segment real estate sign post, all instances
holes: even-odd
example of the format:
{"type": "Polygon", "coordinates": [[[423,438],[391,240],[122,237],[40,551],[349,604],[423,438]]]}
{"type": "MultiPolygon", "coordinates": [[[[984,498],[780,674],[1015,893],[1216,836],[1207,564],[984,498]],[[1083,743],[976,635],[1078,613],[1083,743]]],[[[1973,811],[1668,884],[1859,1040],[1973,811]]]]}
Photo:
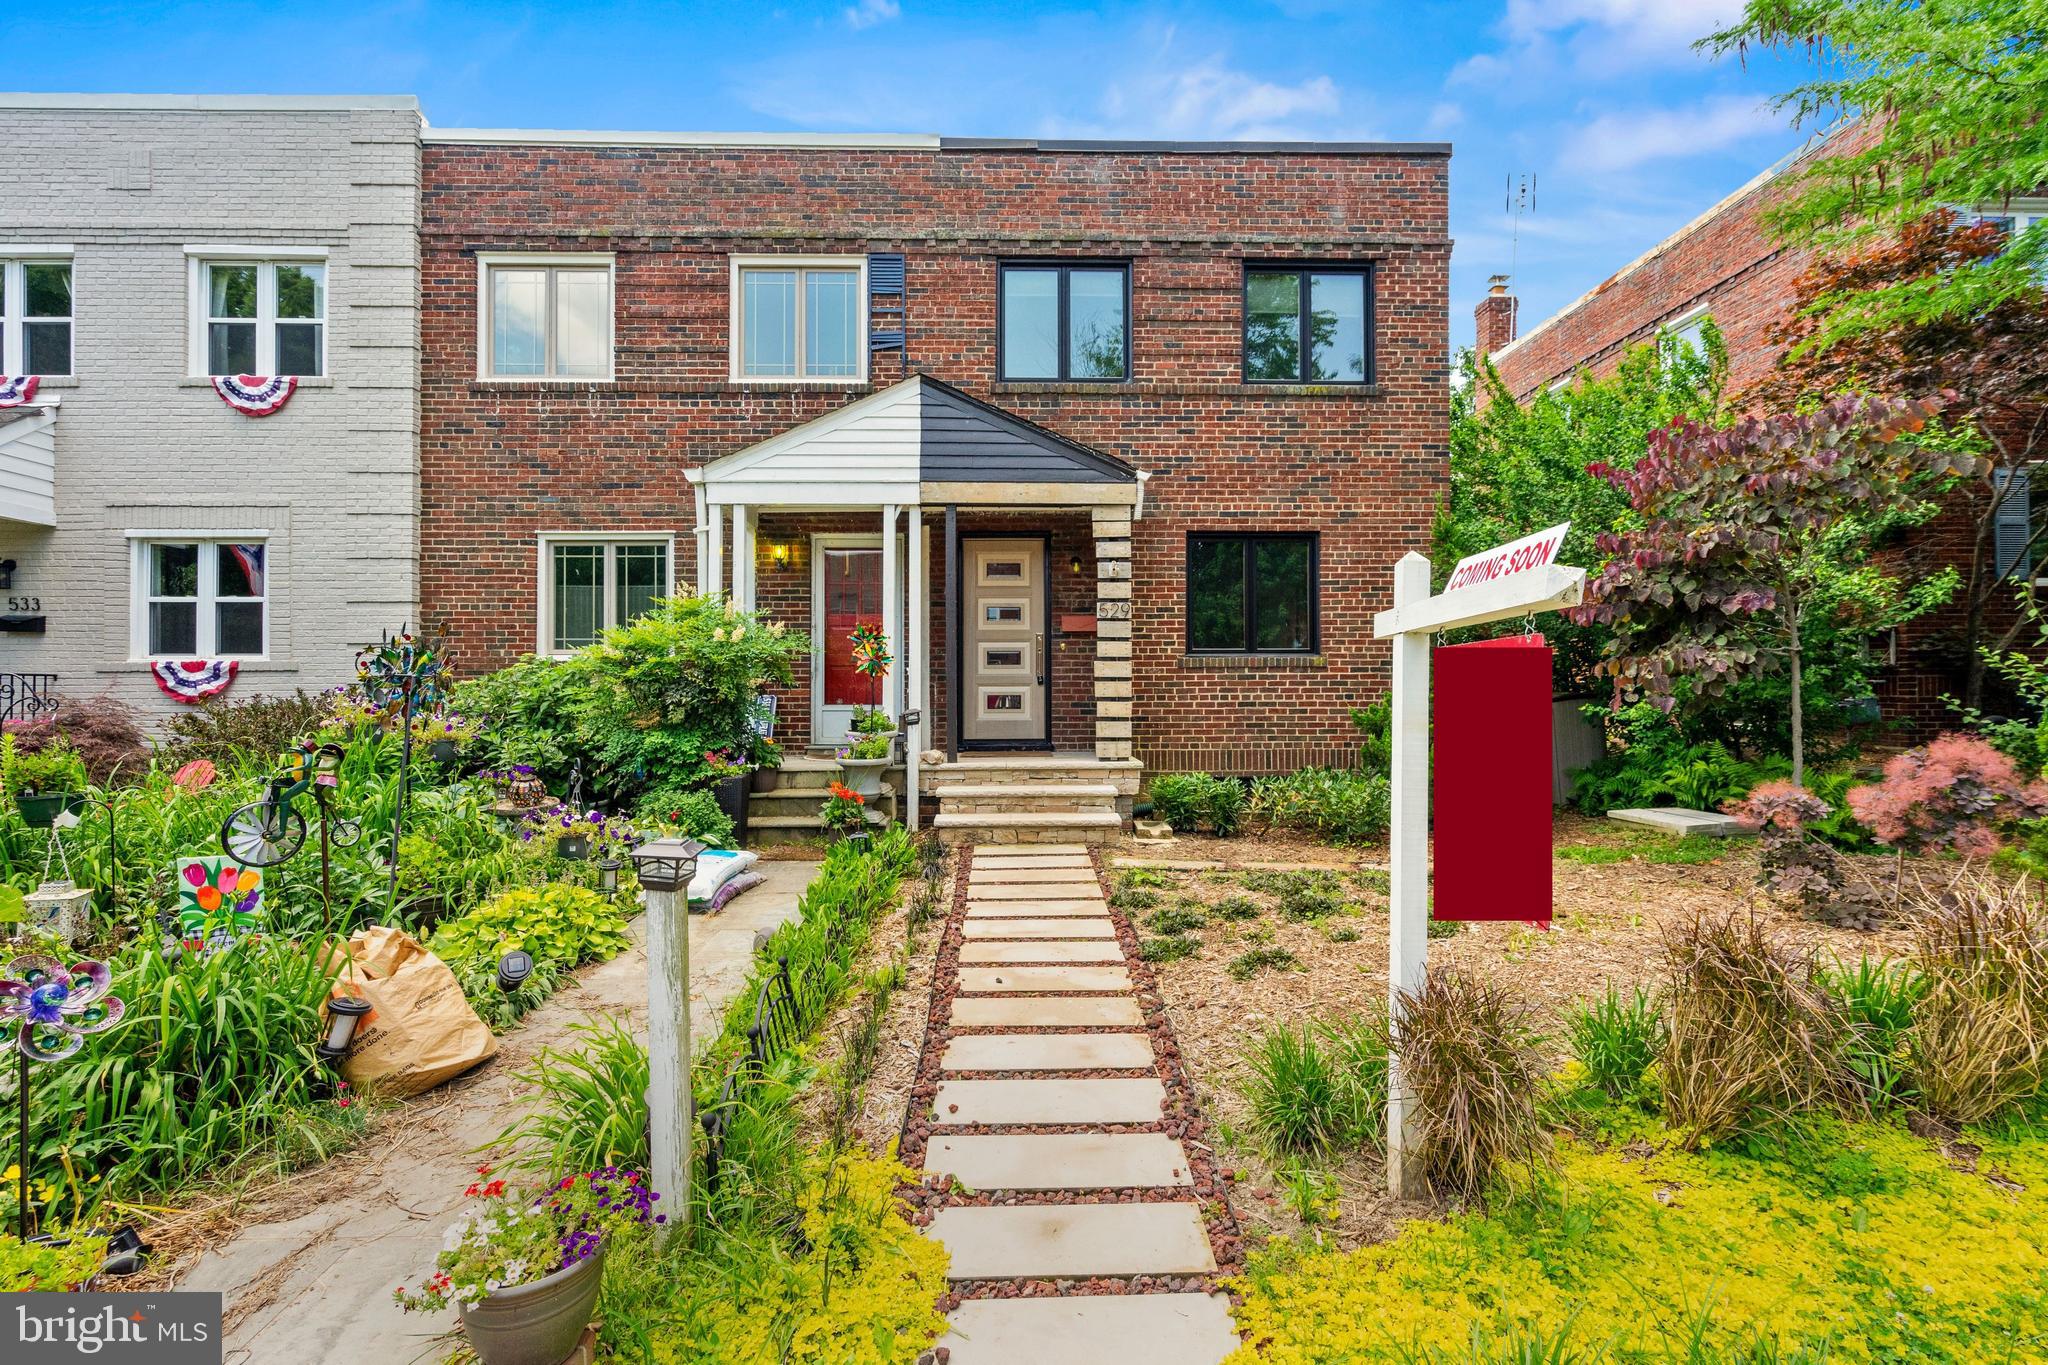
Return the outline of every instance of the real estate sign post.
{"type": "MultiPolygon", "coordinates": [[[[1401,993],[1419,990],[1425,977],[1430,906],[1429,871],[1431,688],[1431,638],[1437,632],[1575,606],[1583,599],[1585,571],[1553,563],[1567,527],[1561,526],[1460,561],[1452,577],[1463,585],[1432,596],[1429,559],[1411,551],[1394,568],[1394,606],[1376,615],[1374,636],[1392,641],[1392,814],[1390,836],[1389,1016],[1398,1030],[1397,1003],[1401,993]]],[[[1420,1173],[1405,1159],[1413,1130],[1413,1102],[1402,1077],[1398,1044],[1390,1051],[1387,1129],[1387,1171],[1390,1191],[1401,1198],[1422,1196],[1420,1173]]],[[[1484,792],[1451,793],[1452,800],[1482,800],[1484,792]]]]}

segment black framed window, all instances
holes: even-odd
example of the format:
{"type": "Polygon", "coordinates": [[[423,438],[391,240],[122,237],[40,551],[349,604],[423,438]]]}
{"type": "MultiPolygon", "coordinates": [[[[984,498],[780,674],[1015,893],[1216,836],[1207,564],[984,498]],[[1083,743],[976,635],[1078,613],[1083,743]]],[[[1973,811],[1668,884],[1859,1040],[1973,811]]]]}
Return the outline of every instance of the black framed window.
{"type": "Polygon", "coordinates": [[[1247,382],[1364,384],[1374,382],[1372,272],[1368,265],[1286,264],[1251,264],[1246,266],[1244,288],[1244,376],[1247,382]]]}
{"type": "Polygon", "coordinates": [[[1092,262],[1017,262],[999,266],[998,371],[1001,380],[1124,381],[1130,376],[1130,273],[1128,264],[1092,262]]]}
{"type": "Polygon", "coordinates": [[[1313,533],[1194,533],[1188,540],[1188,650],[1192,653],[1314,653],[1318,644],[1318,541],[1313,533]]]}

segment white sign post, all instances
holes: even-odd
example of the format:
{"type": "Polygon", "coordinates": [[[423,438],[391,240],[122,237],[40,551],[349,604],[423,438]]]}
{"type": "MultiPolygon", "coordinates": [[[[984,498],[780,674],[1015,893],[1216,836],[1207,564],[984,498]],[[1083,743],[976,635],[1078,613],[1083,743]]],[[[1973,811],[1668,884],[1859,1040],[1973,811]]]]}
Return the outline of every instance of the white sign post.
{"type": "MultiPolygon", "coordinates": [[[[1432,597],[1430,560],[1414,552],[1403,556],[1394,567],[1394,606],[1375,615],[1374,635],[1392,640],[1391,715],[1392,764],[1389,913],[1389,1020],[1398,1028],[1398,996],[1421,988],[1426,970],[1429,891],[1431,648],[1435,632],[1579,605],[1583,595],[1585,571],[1553,564],[1567,526],[1560,526],[1461,561],[1452,578],[1463,585],[1432,597]]],[[[1419,1174],[1406,1160],[1413,1136],[1414,1104],[1404,1082],[1397,1047],[1390,1051],[1386,1165],[1389,1191],[1399,1198],[1421,1198],[1425,1192],[1419,1174]]]]}

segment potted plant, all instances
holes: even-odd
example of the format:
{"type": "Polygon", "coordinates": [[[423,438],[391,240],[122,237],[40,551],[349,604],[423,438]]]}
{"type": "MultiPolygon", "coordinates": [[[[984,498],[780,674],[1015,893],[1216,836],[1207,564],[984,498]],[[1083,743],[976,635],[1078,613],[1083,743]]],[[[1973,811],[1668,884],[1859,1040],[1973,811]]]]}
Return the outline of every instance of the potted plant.
{"type": "Polygon", "coordinates": [[[879,795],[882,789],[883,774],[893,761],[894,736],[892,731],[860,735],[837,753],[845,784],[855,792],[865,797],[879,795]]]}
{"type": "Polygon", "coordinates": [[[559,1365],[575,1350],[598,1300],[606,1245],[633,1229],[666,1222],[652,1207],[661,1196],[647,1188],[639,1172],[610,1167],[568,1177],[534,1192],[510,1193],[504,1178],[493,1179],[487,1164],[465,1193],[473,1202],[464,1220],[450,1228],[432,1272],[417,1290],[398,1287],[393,1297],[406,1311],[438,1311],[456,1305],[467,1344],[484,1365],[559,1365]]]}
{"type": "Polygon", "coordinates": [[[717,749],[704,752],[704,774],[720,810],[732,822],[738,841],[744,842],[750,784],[748,765],[731,749],[717,749]]]}
{"type": "Polygon", "coordinates": [[[545,840],[547,851],[556,857],[569,861],[584,861],[591,857],[594,849],[605,855],[616,853],[631,839],[632,831],[623,820],[614,822],[601,810],[574,811],[564,803],[528,811],[524,817],[525,828],[520,831],[521,841],[530,843],[537,839],[545,840]]]}
{"type": "Polygon", "coordinates": [[[60,813],[79,810],[85,802],[86,775],[83,761],[67,742],[60,738],[31,753],[9,752],[4,768],[4,783],[13,796],[25,822],[33,828],[50,828],[60,813]]]}
{"type": "Polygon", "coordinates": [[[824,828],[845,841],[864,842],[868,839],[871,829],[868,811],[864,797],[841,782],[834,782],[829,786],[827,796],[820,808],[820,821],[824,828]]]}
{"type": "Polygon", "coordinates": [[[454,767],[458,761],[461,749],[476,733],[474,721],[453,713],[442,713],[416,718],[413,724],[415,742],[426,745],[431,760],[444,769],[454,767]]]}

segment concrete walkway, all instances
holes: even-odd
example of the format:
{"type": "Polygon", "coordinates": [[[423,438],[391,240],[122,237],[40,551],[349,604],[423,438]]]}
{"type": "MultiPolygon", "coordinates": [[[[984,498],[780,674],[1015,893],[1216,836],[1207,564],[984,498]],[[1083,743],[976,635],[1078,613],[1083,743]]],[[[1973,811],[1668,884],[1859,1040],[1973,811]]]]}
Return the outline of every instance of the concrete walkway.
{"type": "Polygon", "coordinates": [[[1208,1275],[1217,1269],[1202,1212],[1193,1196],[1189,1154],[1180,1139],[1162,1130],[1166,1090],[1137,999],[1128,960],[1090,857],[1079,846],[976,847],[967,858],[967,902],[957,966],[949,968],[956,984],[923,1169],[955,1179],[959,1193],[936,1212],[927,1233],[946,1243],[955,1284],[996,1293],[962,1301],[944,1341],[953,1365],[1012,1365],[1055,1360],[1067,1365],[1214,1365],[1239,1345],[1224,1298],[1199,1292],[1164,1292],[1068,1293],[1074,1281],[1208,1275]],[[1005,1289],[1051,1281],[1061,1294],[1002,1298],[1005,1289]]]}
{"type": "MultiPolygon", "coordinates": [[[[454,1315],[404,1315],[392,1301],[394,1286],[415,1287],[431,1265],[480,1160],[475,1151],[524,1113],[529,1093],[513,1079],[542,1047],[567,1045],[571,1026],[602,1015],[622,1016],[644,1038],[646,1001],[644,919],[630,924],[634,947],[608,962],[583,970],[503,1037],[497,1057],[459,1079],[400,1104],[361,1146],[295,1179],[270,1219],[243,1226],[184,1273],[175,1288],[224,1292],[226,1365],[400,1365],[441,1358],[446,1347],[433,1339],[454,1326],[454,1315]]],[[[701,1046],[727,1003],[742,989],[756,934],[795,917],[797,900],[819,866],[813,861],[763,862],[766,883],[737,897],[721,914],[690,918],[692,1033],[701,1046]]]]}

